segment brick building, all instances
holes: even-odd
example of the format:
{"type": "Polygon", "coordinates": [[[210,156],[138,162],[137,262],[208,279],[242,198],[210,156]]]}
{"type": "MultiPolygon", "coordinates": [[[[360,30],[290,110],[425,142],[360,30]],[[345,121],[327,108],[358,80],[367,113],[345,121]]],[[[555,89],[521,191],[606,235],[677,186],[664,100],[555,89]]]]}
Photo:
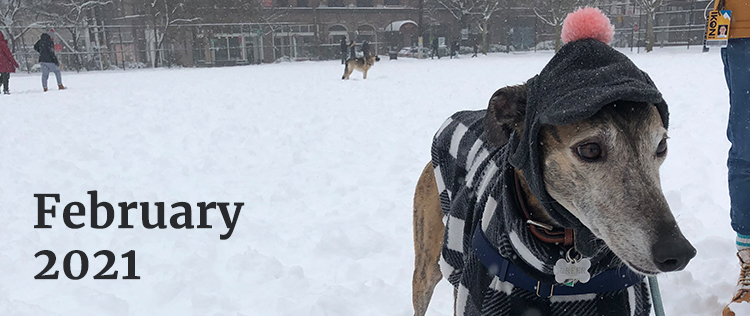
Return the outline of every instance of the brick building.
{"type": "MultiPolygon", "coordinates": [[[[354,40],[359,43],[366,40],[372,43],[378,52],[384,53],[387,46],[409,46],[416,42],[419,32],[419,0],[273,0],[265,2],[267,14],[275,14],[279,16],[275,21],[312,24],[316,27],[315,32],[304,34],[301,39],[306,43],[313,43],[337,47],[341,39],[354,40]]],[[[290,39],[278,34],[274,38],[279,46],[291,45],[290,39]]]]}
{"type": "MultiPolygon", "coordinates": [[[[265,63],[281,60],[313,60],[338,58],[340,39],[372,42],[371,50],[380,54],[418,44],[419,33],[424,35],[424,47],[429,47],[433,38],[443,38],[446,44],[459,39],[463,47],[482,40],[477,23],[460,22],[445,9],[436,5],[434,0],[422,3],[418,0],[262,0],[251,14],[225,8],[207,7],[196,10],[201,19],[178,23],[166,28],[149,13],[142,0],[114,0],[107,4],[88,11],[81,26],[56,25],[56,39],[65,44],[59,54],[65,66],[89,69],[105,69],[114,67],[150,67],[163,65],[202,66],[217,66],[265,63]],[[77,42],[73,43],[71,30],[77,30],[77,42]]],[[[511,1],[492,17],[488,26],[487,42],[491,51],[549,49],[549,45],[556,37],[553,27],[544,23],[527,3],[511,1]]],[[[655,15],[656,45],[701,45],[704,21],[703,12],[709,2],[704,0],[665,0],[655,15]]],[[[645,15],[632,0],[600,1],[600,7],[609,15],[616,28],[615,47],[642,46],[645,38],[645,15]]],[[[16,48],[27,69],[34,65],[36,55],[30,47],[42,32],[52,28],[48,26],[29,30],[16,48]]]]}

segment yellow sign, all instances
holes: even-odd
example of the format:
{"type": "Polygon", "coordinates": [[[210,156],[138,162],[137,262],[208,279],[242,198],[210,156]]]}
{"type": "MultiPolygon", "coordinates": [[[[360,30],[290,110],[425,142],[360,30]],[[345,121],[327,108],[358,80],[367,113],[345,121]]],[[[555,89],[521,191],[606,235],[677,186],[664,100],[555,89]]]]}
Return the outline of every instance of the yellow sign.
{"type": "Polygon", "coordinates": [[[707,43],[713,41],[726,42],[727,38],[728,38],[731,19],[731,10],[714,10],[709,13],[707,24],[706,37],[707,43]]]}

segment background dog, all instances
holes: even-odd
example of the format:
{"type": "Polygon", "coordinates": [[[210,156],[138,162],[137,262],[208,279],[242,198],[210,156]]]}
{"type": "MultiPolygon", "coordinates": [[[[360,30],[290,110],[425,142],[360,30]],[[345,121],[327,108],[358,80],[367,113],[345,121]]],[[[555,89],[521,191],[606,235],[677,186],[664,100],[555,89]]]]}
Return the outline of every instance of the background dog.
{"type": "Polygon", "coordinates": [[[380,61],[380,58],[377,56],[365,56],[367,57],[350,58],[345,64],[345,69],[341,80],[348,80],[351,74],[355,69],[363,73],[363,79],[367,79],[367,74],[369,69],[373,66],[376,61],[380,61]]]}

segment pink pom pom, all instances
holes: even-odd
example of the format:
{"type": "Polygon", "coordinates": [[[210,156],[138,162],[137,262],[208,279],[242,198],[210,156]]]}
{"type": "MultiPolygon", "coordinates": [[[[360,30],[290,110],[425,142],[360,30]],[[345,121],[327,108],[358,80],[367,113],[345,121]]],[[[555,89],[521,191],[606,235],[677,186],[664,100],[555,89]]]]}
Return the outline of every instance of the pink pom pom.
{"type": "Polygon", "coordinates": [[[568,14],[562,26],[561,38],[564,44],[566,43],[582,39],[592,38],[608,44],[611,42],[614,36],[614,27],[610,22],[609,18],[604,15],[599,9],[590,7],[585,7],[568,14]]]}

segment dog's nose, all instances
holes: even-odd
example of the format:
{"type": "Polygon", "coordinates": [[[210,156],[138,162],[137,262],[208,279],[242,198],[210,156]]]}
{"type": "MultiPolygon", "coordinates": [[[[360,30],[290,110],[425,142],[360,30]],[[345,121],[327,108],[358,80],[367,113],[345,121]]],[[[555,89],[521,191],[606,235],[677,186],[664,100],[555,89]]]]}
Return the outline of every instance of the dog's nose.
{"type": "Polygon", "coordinates": [[[697,253],[695,248],[679,233],[679,237],[675,238],[663,239],[654,244],[652,248],[653,259],[656,266],[660,271],[665,272],[676,271],[684,269],[688,263],[697,253]]]}

